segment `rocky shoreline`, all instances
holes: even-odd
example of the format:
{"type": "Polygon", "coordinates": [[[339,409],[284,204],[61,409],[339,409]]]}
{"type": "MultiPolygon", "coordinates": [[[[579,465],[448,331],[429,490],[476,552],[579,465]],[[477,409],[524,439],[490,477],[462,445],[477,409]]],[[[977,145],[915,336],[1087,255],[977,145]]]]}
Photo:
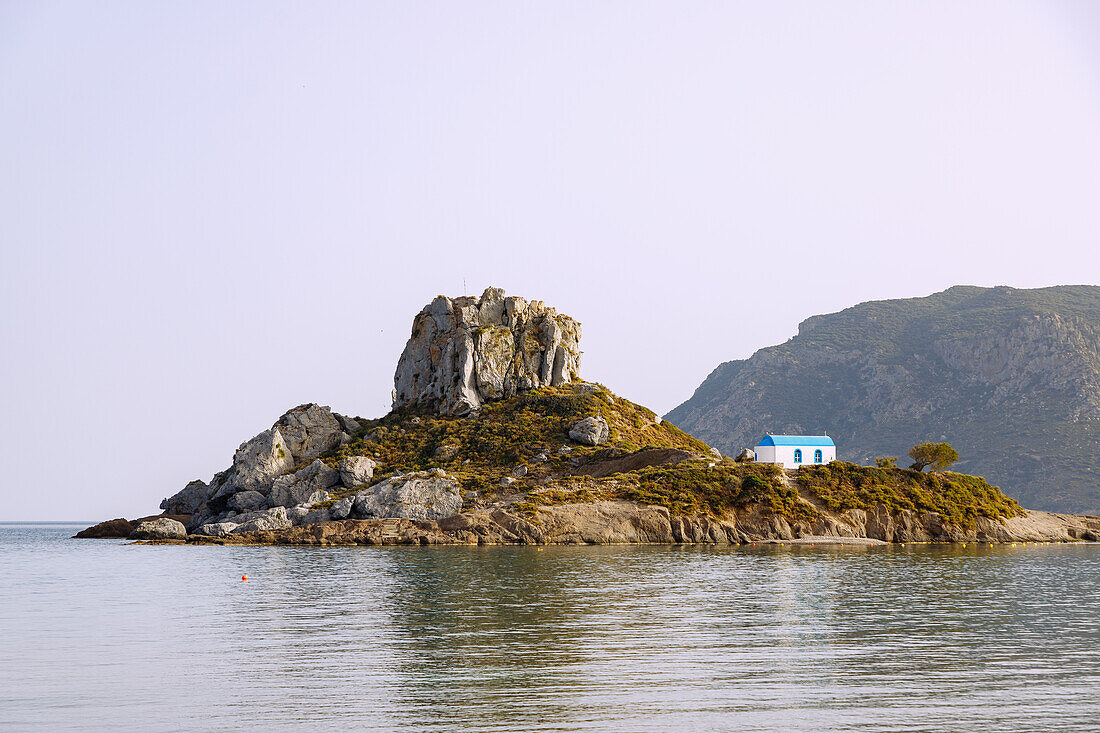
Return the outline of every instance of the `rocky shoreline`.
{"type": "Polygon", "coordinates": [[[939,543],[1094,542],[1100,540],[1100,517],[1028,511],[1026,516],[999,521],[980,518],[972,530],[945,525],[936,514],[909,512],[892,515],[883,508],[826,515],[812,527],[778,517],[753,513],[720,519],[703,516],[674,516],[666,508],[621,501],[600,502],[542,507],[531,517],[502,509],[467,512],[436,521],[398,518],[329,521],[282,529],[240,532],[220,536],[200,535],[146,540],[155,543],[328,546],[347,545],[555,545],[682,544],[731,545],[771,542],[838,544],[939,543]]]}

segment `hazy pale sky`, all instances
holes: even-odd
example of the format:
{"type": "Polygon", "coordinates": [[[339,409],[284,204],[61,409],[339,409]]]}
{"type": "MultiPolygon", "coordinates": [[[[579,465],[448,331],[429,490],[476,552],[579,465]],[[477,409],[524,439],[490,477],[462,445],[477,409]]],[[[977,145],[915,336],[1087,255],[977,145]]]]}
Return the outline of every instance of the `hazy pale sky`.
{"type": "Polygon", "coordinates": [[[375,417],[387,412],[394,368],[416,312],[436,294],[478,293],[489,284],[548,303],[583,322],[584,376],[663,413],[685,399],[717,364],[791,337],[802,319],[866,300],[931,294],[957,283],[1027,287],[1100,281],[1100,6],[1086,2],[608,2],[86,3],[33,1],[0,3],[0,442],[5,452],[0,519],[101,519],[155,513],[160,499],[229,465],[234,449],[297,403],[316,401],[348,414],[375,417]]]}

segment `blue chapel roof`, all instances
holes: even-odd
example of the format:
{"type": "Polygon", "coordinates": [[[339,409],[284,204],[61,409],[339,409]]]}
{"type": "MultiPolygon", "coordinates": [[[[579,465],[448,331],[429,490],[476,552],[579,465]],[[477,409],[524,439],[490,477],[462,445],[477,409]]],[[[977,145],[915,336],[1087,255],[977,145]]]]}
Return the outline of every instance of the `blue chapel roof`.
{"type": "Polygon", "coordinates": [[[761,446],[809,446],[813,447],[822,446],[835,446],[833,440],[828,436],[783,435],[776,435],[768,434],[757,444],[761,446]]]}

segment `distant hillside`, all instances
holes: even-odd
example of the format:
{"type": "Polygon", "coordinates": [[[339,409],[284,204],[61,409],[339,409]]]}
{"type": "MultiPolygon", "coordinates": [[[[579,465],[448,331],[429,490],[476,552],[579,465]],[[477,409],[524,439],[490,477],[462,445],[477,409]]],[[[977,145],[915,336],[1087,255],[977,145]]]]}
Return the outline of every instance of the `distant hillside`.
{"type": "Polygon", "coordinates": [[[665,419],[730,455],[756,442],[765,432],[833,435],[841,459],[865,464],[882,455],[904,456],[908,448],[921,439],[949,440],[963,456],[956,470],[985,476],[1029,508],[1100,514],[1100,286],[1063,286],[1031,290],[959,286],[922,298],[867,302],[834,314],[813,316],[800,324],[798,335],[783,344],[762,349],[746,360],[725,362],[713,371],[690,399],[669,413],[665,419]]]}

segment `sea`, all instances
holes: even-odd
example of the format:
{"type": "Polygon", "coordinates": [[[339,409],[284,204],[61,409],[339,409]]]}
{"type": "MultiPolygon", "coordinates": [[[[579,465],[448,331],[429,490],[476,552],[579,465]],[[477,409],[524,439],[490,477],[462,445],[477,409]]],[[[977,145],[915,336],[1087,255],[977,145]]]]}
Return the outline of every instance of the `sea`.
{"type": "Polygon", "coordinates": [[[1100,731],[1100,545],[837,546],[343,547],[140,546],[119,540],[70,540],[84,524],[0,524],[0,731],[1100,731]]]}

